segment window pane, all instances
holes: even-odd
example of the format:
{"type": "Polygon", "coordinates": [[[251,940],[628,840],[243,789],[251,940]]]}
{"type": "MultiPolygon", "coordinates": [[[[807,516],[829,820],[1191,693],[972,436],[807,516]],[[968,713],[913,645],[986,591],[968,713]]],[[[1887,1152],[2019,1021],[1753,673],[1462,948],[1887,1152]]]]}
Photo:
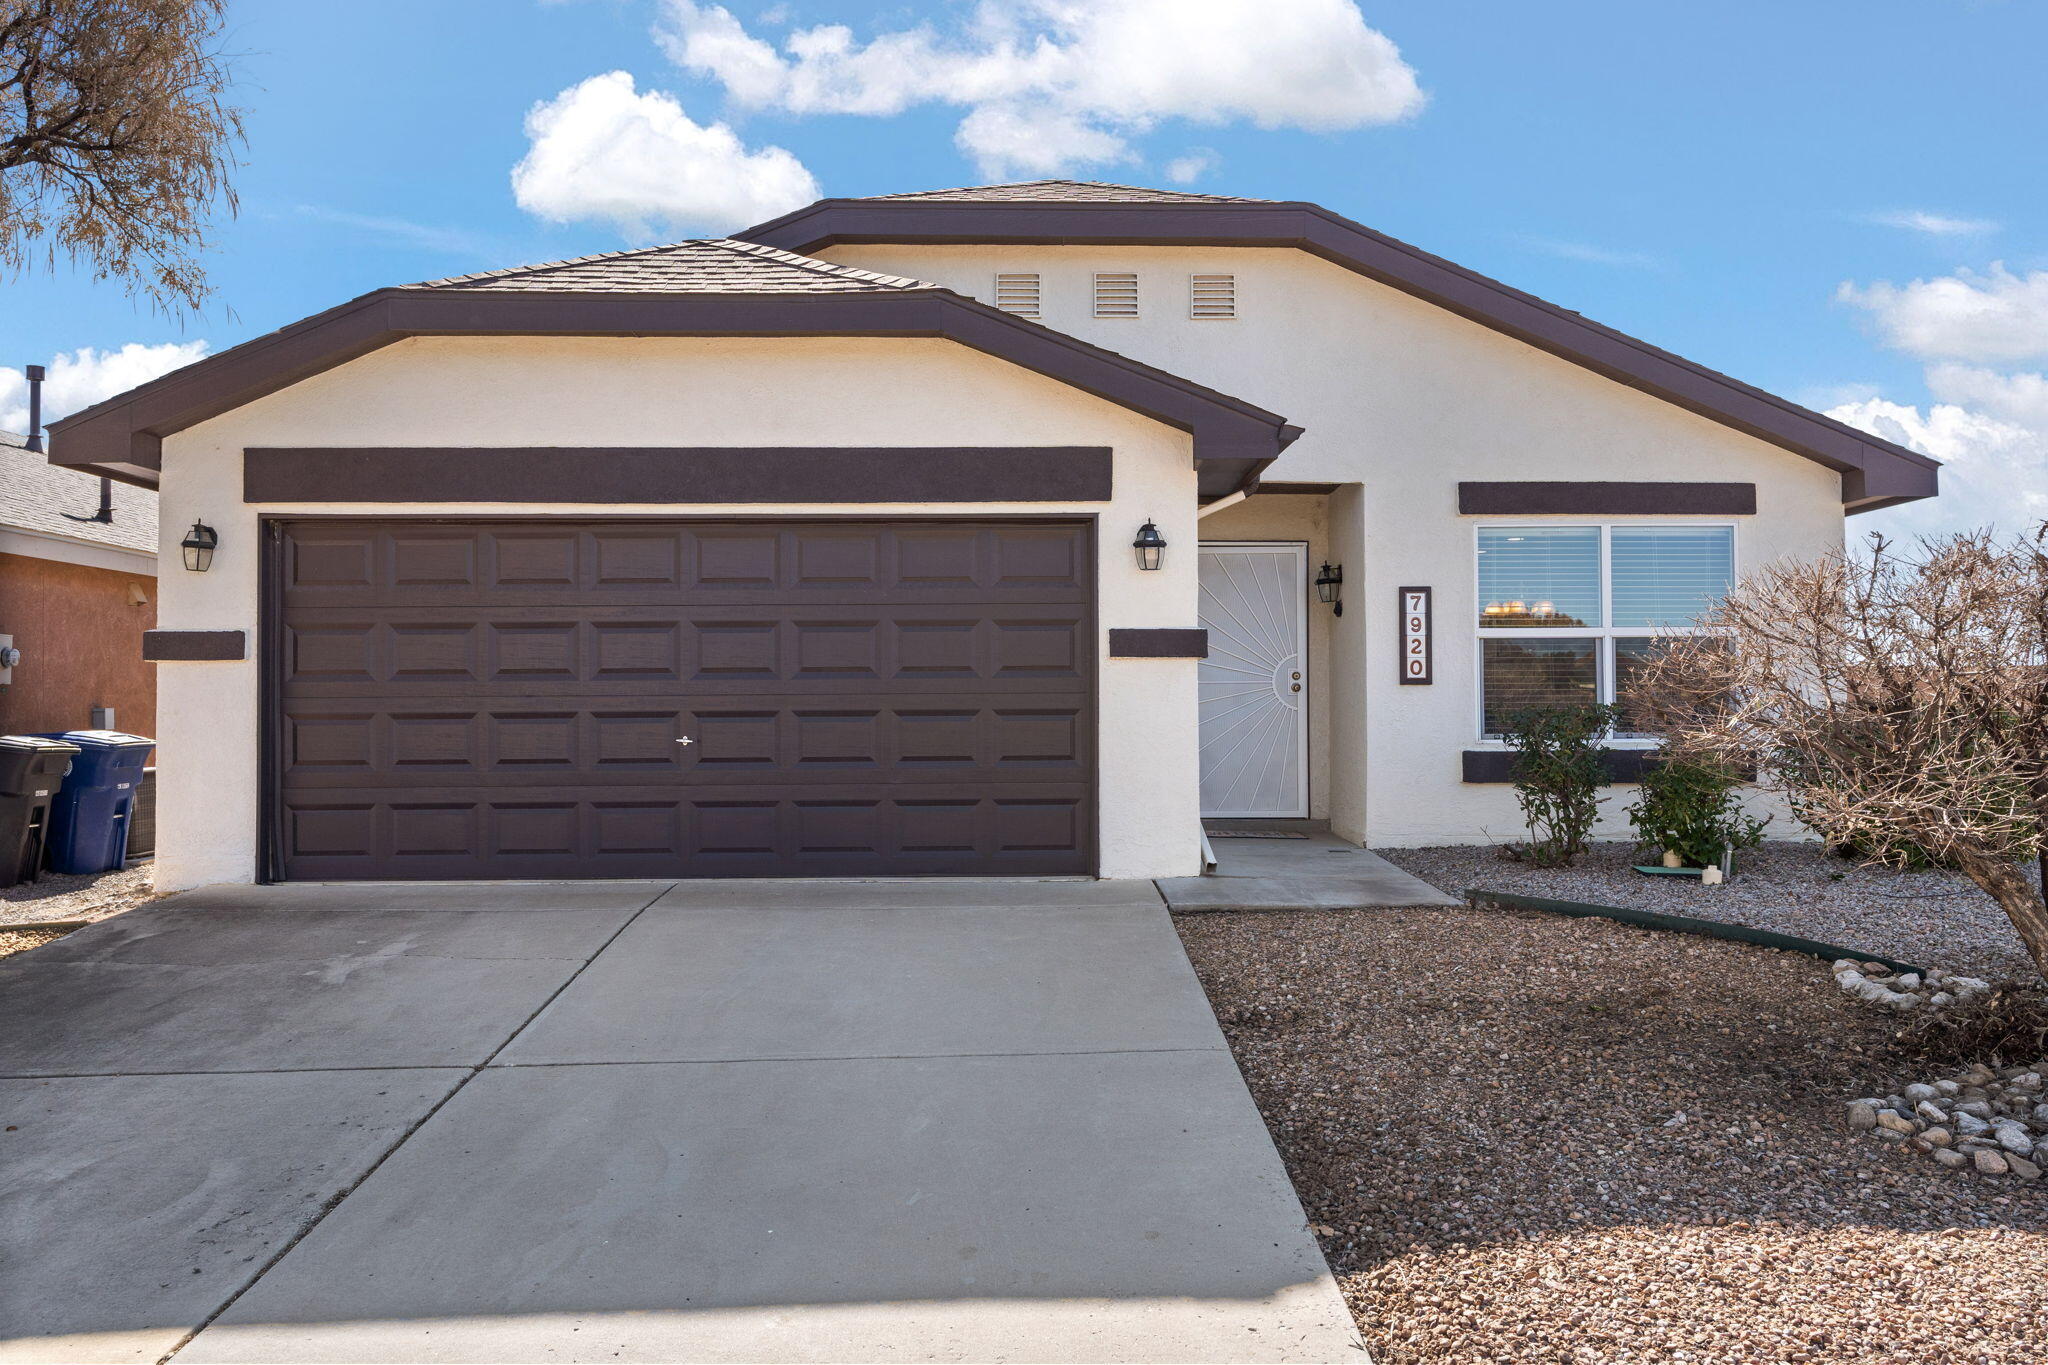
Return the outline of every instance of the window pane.
{"type": "Polygon", "coordinates": [[[1504,734],[1506,717],[1520,708],[1589,704],[1597,701],[1596,641],[1592,639],[1528,639],[1488,638],[1481,640],[1485,733],[1492,735],[1504,734]]]}
{"type": "Polygon", "coordinates": [[[1629,690],[1632,681],[1643,665],[1651,659],[1663,642],[1653,637],[1617,638],[1614,642],[1614,693],[1618,714],[1615,727],[1615,734],[1631,737],[1655,737],[1657,732],[1649,728],[1631,704],[1629,690]]]}
{"type": "Polygon", "coordinates": [[[1601,625],[1599,529],[1587,527],[1527,527],[1523,528],[1482,528],[1478,534],[1479,625],[1483,627],[1597,627],[1601,625]]]}
{"type": "Polygon", "coordinates": [[[1732,576],[1732,528],[1617,527],[1611,532],[1614,627],[1686,626],[1728,591],[1732,576]]]}

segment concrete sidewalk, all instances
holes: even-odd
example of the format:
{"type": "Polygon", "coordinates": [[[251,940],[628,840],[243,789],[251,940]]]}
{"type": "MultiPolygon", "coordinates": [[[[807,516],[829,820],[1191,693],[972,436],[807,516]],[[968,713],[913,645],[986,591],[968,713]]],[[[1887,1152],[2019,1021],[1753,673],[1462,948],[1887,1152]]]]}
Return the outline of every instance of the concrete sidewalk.
{"type": "Polygon", "coordinates": [[[1157,886],[1173,912],[1355,908],[1382,906],[1456,905],[1463,902],[1399,868],[1381,856],[1319,829],[1299,839],[1212,838],[1218,864],[1209,876],[1159,880],[1157,886]]]}
{"type": "Polygon", "coordinates": [[[219,888],[132,913],[0,965],[0,1255],[0,1360],[1057,1360],[1364,1360],[1349,1317],[1157,895],[1146,883],[986,881],[219,888]]]}

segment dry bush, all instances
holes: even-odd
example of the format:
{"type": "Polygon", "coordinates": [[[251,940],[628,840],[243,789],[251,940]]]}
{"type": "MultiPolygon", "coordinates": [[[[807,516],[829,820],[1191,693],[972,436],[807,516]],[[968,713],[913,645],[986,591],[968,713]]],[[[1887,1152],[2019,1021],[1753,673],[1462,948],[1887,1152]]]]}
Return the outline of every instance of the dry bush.
{"type": "Polygon", "coordinates": [[[1910,1013],[1895,1034],[1896,1040],[1912,1054],[1943,1063],[1987,1062],[1992,1065],[2026,1065],[2048,1056],[2048,990],[2035,983],[2003,982],[1981,995],[1966,997],[1939,1010],[1921,1010],[1910,1013]]]}
{"type": "Polygon", "coordinates": [[[2039,970],[2048,977],[2048,901],[2026,867],[2048,841],[2048,559],[2041,542],[2005,544],[1981,531],[1922,541],[1910,558],[1874,536],[1866,553],[1775,564],[1747,576],[1699,622],[1707,633],[1674,639],[1639,671],[1627,698],[1665,734],[1671,753],[1758,774],[1759,784],[1783,792],[1802,819],[1831,844],[1873,851],[1874,861],[1894,860],[1910,848],[1972,880],[2004,908],[2039,970]]]}

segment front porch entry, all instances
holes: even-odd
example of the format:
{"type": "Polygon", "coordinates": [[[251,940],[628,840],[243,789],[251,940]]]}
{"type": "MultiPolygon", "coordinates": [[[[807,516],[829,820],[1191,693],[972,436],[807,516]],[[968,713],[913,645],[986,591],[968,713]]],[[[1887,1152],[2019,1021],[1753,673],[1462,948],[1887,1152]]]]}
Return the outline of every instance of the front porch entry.
{"type": "Polygon", "coordinates": [[[1299,818],[1309,816],[1307,605],[1309,546],[1305,541],[1203,541],[1199,554],[1200,624],[1208,633],[1209,651],[1198,672],[1202,813],[1205,818],[1299,818]]]}

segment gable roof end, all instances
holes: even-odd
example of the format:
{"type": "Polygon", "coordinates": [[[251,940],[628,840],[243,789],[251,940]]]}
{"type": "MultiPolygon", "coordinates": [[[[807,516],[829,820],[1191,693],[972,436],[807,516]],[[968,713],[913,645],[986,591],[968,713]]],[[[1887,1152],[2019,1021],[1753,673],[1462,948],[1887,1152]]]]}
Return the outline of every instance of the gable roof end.
{"type": "Polygon", "coordinates": [[[1006,313],[931,283],[841,266],[753,242],[712,239],[485,272],[377,291],[196,362],[53,423],[52,462],[154,487],[164,437],[398,340],[418,336],[657,336],[946,338],[1191,433],[1201,494],[1212,497],[1246,486],[1300,433],[1276,413],[1006,313]]]}
{"type": "Polygon", "coordinates": [[[1933,496],[1938,490],[1938,461],[1820,414],[1354,222],[1311,202],[1234,199],[1077,182],[1044,181],[905,196],[823,200],[740,233],[741,239],[806,253],[837,243],[919,244],[1172,245],[1294,248],[1302,250],[1624,384],[1821,464],[1841,474],[1843,503],[1851,514],[1933,496]],[[1086,194],[1059,189],[1086,186],[1086,194]]]}

